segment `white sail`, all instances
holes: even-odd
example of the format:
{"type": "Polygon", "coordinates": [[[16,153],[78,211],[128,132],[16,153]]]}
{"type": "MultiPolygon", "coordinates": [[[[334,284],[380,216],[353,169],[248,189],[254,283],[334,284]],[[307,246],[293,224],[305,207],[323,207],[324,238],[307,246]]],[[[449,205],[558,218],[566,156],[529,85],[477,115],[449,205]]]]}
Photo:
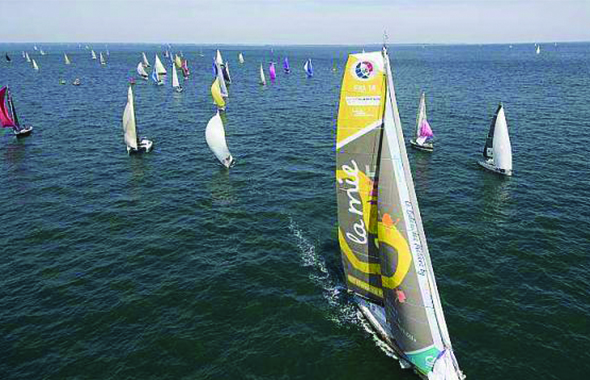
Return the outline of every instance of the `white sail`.
{"type": "Polygon", "coordinates": [[[219,65],[223,65],[223,60],[221,54],[219,50],[217,50],[216,55],[216,57],[215,62],[219,65]]]}
{"type": "MultiPolygon", "coordinates": [[[[420,99],[419,108],[416,125],[415,136],[418,139],[420,135],[420,131],[422,123],[423,120],[427,120],[426,107],[425,97],[425,93],[423,92],[420,99]]],[[[424,140],[426,139],[425,137],[424,140]]]]}
{"type": "Polygon", "coordinates": [[[28,53],[29,52],[25,53],[26,59],[26,60],[29,64],[31,61],[31,59],[28,53]]]}
{"type": "Polygon", "coordinates": [[[154,69],[158,75],[158,76],[167,74],[167,72],[165,68],[159,58],[157,54],[155,56],[155,60],[154,69]]]}
{"type": "Polygon", "coordinates": [[[127,146],[134,149],[138,149],[138,143],[136,127],[133,95],[131,85],[128,91],[128,98],[126,106],[123,115],[123,121],[124,139],[127,146]]]}
{"type": "Polygon", "coordinates": [[[242,53],[240,52],[238,57],[240,64],[243,64],[244,62],[244,58],[242,53]]]}
{"type": "Polygon", "coordinates": [[[266,81],[264,72],[262,64],[260,64],[260,84],[265,85],[266,85],[266,81]]]}
{"type": "Polygon", "coordinates": [[[233,161],[233,158],[228,149],[225,137],[225,133],[223,123],[218,111],[216,115],[211,118],[206,128],[206,141],[210,149],[221,163],[225,166],[229,168],[233,161]]]}
{"type": "Polygon", "coordinates": [[[39,70],[39,68],[35,60],[33,58],[32,61],[32,66],[35,70],[39,70]]]}
{"type": "Polygon", "coordinates": [[[95,54],[94,50],[91,50],[91,55],[93,60],[96,60],[97,58],[96,54],[95,54]]]}
{"type": "Polygon", "coordinates": [[[180,86],[178,78],[177,70],[174,64],[172,66],[172,87],[175,88],[179,88],[180,86]]]}
{"type": "Polygon", "coordinates": [[[510,139],[509,138],[507,122],[505,116],[504,107],[501,107],[498,113],[495,125],[493,140],[493,151],[494,163],[497,168],[502,169],[508,172],[512,172],[512,156],[510,139]]]}
{"type": "Polygon", "coordinates": [[[70,59],[69,58],[65,52],[64,54],[64,60],[66,65],[70,65],[71,63],[70,59]]]}
{"type": "Polygon", "coordinates": [[[536,50],[536,54],[540,54],[541,51],[540,46],[541,45],[537,45],[536,50]]]}
{"type": "Polygon", "coordinates": [[[150,65],[146,55],[143,51],[142,53],[143,65],[145,67],[150,67],[150,65]]]}
{"type": "Polygon", "coordinates": [[[100,64],[102,65],[106,65],[106,61],[101,51],[99,54],[100,64]]]}
{"type": "Polygon", "coordinates": [[[142,77],[145,79],[149,78],[147,73],[145,70],[142,62],[139,62],[137,68],[137,73],[142,77]]]}

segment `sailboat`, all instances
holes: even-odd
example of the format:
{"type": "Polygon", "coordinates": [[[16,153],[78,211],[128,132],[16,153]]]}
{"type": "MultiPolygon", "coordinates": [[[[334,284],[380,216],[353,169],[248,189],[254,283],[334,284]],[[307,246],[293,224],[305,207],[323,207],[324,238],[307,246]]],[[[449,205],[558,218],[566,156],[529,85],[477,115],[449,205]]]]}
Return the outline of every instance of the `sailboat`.
{"type": "Polygon", "coordinates": [[[540,45],[537,45],[536,48],[536,53],[538,56],[541,52],[541,50],[540,45]]]}
{"type": "Polygon", "coordinates": [[[150,152],[153,146],[153,142],[145,138],[139,140],[137,130],[134,107],[134,101],[132,87],[129,85],[127,103],[123,115],[123,123],[124,138],[126,145],[128,154],[146,152],[150,152]]]}
{"type": "Polygon", "coordinates": [[[147,68],[148,67],[150,67],[150,65],[146,56],[145,52],[142,52],[142,54],[143,66],[147,68]]]}
{"type": "Polygon", "coordinates": [[[411,146],[416,149],[430,152],[433,151],[433,144],[431,140],[434,136],[431,128],[427,120],[426,106],[425,93],[423,92],[420,99],[419,108],[417,116],[415,132],[415,137],[410,142],[411,146]]]}
{"type": "Polygon", "coordinates": [[[38,51],[38,48],[35,44],[34,47],[33,47],[35,51],[38,51]]]}
{"type": "Polygon", "coordinates": [[[29,64],[31,61],[31,59],[28,53],[29,52],[25,53],[26,59],[26,60],[29,64]]]}
{"type": "Polygon", "coordinates": [[[101,51],[99,54],[99,56],[100,64],[102,65],[106,65],[106,61],[101,51]]]}
{"type": "Polygon", "coordinates": [[[3,87],[0,91],[0,123],[3,128],[12,128],[15,135],[18,138],[27,136],[31,134],[33,127],[25,125],[21,126],[18,119],[13,99],[8,88],[9,87],[3,87]]]}
{"type": "Polygon", "coordinates": [[[183,59],[181,69],[183,73],[183,77],[186,79],[189,77],[190,73],[190,71],[188,67],[188,63],[187,59],[183,59]]]}
{"type": "Polygon", "coordinates": [[[32,59],[32,65],[33,69],[38,71],[39,69],[39,68],[35,60],[36,59],[32,59]]]}
{"type": "Polygon", "coordinates": [[[216,54],[215,61],[218,65],[222,66],[224,63],[221,54],[219,50],[216,50],[216,54]]]}
{"type": "Polygon", "coordinates": [[[22,58],[26,58],[26,56],[25,51],[22,51],[22,58]]]}
{"type": "Polygon", "coordinates": [[[291,71],[289,63],[288,57],[285,57],[283,63],[283,67],[285,74],[289,74],[291,71]]]}
{"type": "Polygon", "coordinates": [[[271,62],[269,66],[269,75],[272,82],[274,82],[276,78],[276,73],[275,66],[274,62],[271,62]]]}
{"type": "Polygon", "coordinates": [[[344,71],[337,125],[336,154],[336,177],[339,231],[338,236],[347,286],[360,312],[383,341],[395,354],[403,368],[411,368],[424,380],[464,380],[453,352],[432,267],[405,146],[387,49],[383,47],[382,51],[350,54],[344,71]]]}
{"type": "Polygon", "coordinates": [[[232,83],[231,77],[229,71],[229,64],[230,63],[226,62],[225,63],[222,67],[223,76],[225,81],[228,85],[232,83]]]}
{"type": "Polygon", "coordinates": [[[509,137],[508,128],[503,105],[500,103],[491,124],[483,151],[484,160],[478,163],[483,167],[494,172],[508,176],[512,176],[512,156],[511,145],[509,137]]]}
{"type": "Polygon", "coordinates": [[[244,58],[242,53],[240,52],[238,56],[239,63],[242,64],[244,63],[244,58]]]}
{"type": "Polygon", "coordinates": [[[167,72],[160,60],[157,54],[156,53],[155,58],[154,68],[152,72],[152,78],[156,83],[158,85],[163,85],[164,83],[164,79],[167,72]]]}
{"type": "Polygon", "coordinates": [[[11,62],[11,59],[7,53],[5,53],[5,58],[7,62],[11,62]]]}
{"type": "Polygon", "coordinates": [[[311,59],[309,59],[305,62],[304,66],[304,70],[306,73],[308,78],[314,77],[313,76],[313,68],[311,59]]]}
{"type": "Polygon", "coordinates": [[[70,65],[71,63],[70,59],[69,58],[65,52],[64,54],[64,60],[66,65],[70,65]]]}
{"type": "Polygon", "coordinates": [[[42,50],[44,49],[40,49],[39,54],[40,52],[40,55],[44,56],[46,53],[42,50]]]}
{"type": "Polygon", "coordinates": [[[183,91],[183,89],[179,82],[176,66],[173,63],[172,68],[172,87],[179,93],[183,91]]]}
{"type": "Polygon", "coordinates": [[[92,60],[96,60],[97,58],[96,54],[95,54],[94,50],[91,50],[91,54],[92,60]]]}
{"type": "Polygon", "coordinates": [[[205,134],[207,144],[221,164],[227,168],[233,165],[235,162],[227,146],[224,128],[222,120],[218,111],[215,116],[212,117],[208,123],[205,134]]]}
{"type": "Polygon", "coordinates": [[[216,78],[213,83],[211,87],[211,92],[213,100],[217,107],[220,111],[225,111],[226,102],[225,101],[221,93],[221,90],[218,78],[216,78]]]}
{"type": "Polygon", "coordinates": [[[148,79],[148,75],[144,68],[143,64],[144,63],[140,62],[137,67],[137,72],[142,78],[143,79],[147,81],[148,79]]]}
{"type": "Polygon", "coordinates": [[[266,85],[266,81],[264,72],[263,67],[261,62],[260,67],[260,82],[258,82],[262,85],[266,85]]]}

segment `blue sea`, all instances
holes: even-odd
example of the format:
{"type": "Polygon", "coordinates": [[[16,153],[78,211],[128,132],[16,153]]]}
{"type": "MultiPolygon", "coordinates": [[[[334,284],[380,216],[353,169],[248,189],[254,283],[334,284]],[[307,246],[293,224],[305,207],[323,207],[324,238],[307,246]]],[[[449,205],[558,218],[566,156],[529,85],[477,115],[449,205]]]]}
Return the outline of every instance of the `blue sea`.
{"type": "MultiPolygon", "coordinates": [[[[128,84],[144,51],[152,64],[156,51],[169,69],[172,64],[162,56],[164,45],[90,45],[96,52],[109,50],[106,67],[93,60],[84,44],[40,44],[47,54],[41,57],[31,44],[0,44],[0,84],[10,86],[21,122],[35,126],[32,136],[17,140],[8,129],[0,133],[0,379],[418,379],[413,373],[401,369],[361,320],[346,291],[336,233],[335,128],[340,86],[347,53],[380,49],[366,46],[219,46],[233,78],[224,122],[228,146],[237,162],[229,171],[221,167],[205,143],[205,127],[215,111],[210,94],[215,46],[173,45],[171,49],[187,58],[191,73],[181,94],[139,79],[134,87],[138,133],[154,141],[154,151],[145,155],[127,156],[121,124],[128,84]],[[262,88],[258,83],[258,67],[289,56],[293,71],[262,88]],[[302,67],[308,57],[314,63],[315,77],[307,79],[302,67]],[[38,73],[20,55],[24,49],[38,62],[38,73]],[[71,57],[71,66],[63,64],[64,51],[71,57]],[[238,52],[243,52],[245,64],[238,64],[238,52]],[[77,76],[83,85],[70,85],[77,76]]],[[[532,45],[390,46],[398,102],[406,140],[412,135],[421,91],[426,91],[429,120],[436,138],[433,154],[408,150],[434,269],[457,359],[469,379],[586,379],[590,370],[590,133],[590,44],[543,44],[540,56],[532,45]],[[497,103],[504,103],[513,150],[514,176],[506,179],[477,166],[497,103]]]]}

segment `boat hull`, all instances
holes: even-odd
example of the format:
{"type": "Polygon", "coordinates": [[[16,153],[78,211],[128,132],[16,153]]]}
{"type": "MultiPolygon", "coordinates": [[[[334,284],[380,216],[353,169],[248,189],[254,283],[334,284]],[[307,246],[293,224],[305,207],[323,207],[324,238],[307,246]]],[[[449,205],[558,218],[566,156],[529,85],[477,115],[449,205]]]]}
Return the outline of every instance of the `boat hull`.
{"type": "Polygon", "coordinates": [[[25,137],[30,135],[33,129],[33,127],[31,126],[24,126],[23,128],[17,131],[18,130],[14,130],[14,133],[17,138],[20,138],[25,137]]]}
{"type": "Polygon", "coordinates": [[[129,155],[135,154],[148,153],[153,149],[153,142],[144,138],[140,142],[137,149],[132,148],[128,146],[127,147],[127,151],[129,155]]]}
{"type": "Polygon", "coordinates": [[[487,162],[488,161],[479,161],[478,164],[484,168],[495,173],[505,176],[512,176],[513,172],[512,170],[508,170],[502,169],[496,167],[492,164],[487,162]]]}
{"type": "Polygon", "coordinates": [[[412,148],[422,151],[431,152],[433,151],[433,145],[432,143],[428,143],[421,145],[416,142],[414,139],[410,141],[412,148]]]}

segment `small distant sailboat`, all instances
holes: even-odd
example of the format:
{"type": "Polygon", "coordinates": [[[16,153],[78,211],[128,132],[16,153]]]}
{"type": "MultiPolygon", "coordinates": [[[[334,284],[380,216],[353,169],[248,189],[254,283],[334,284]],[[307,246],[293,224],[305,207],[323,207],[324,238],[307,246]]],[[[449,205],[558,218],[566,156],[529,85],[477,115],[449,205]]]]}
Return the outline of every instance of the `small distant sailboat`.
{"type": "Polygon", "coordinates": [[[96,54],[95,54],[94,50],[91,50],[91,54],[92,60],[96,60],[97,58],[96,54]]]}
{"type": "Polygon", "coordinates": [[[61,85],[65,85],[66,83],[65,79],[60,79],[59,84],[61,85]]]}
{"type": "Polygon", "coordinates": [[[47,54],[42,50],[44,49],[40,49],[39,53],[41,53],[39,54],[43,56],[47,54]]]}
{"type": "Polygon", "coordinates": [[[5,58],[7,62],[11,62],[11,59],[7,53],[5,53],[5,58]]]}
{"type": "Polygon", "coordinates": [[[176,66],[173,63],[172,68],[172,87],[179,93],[183,91],[183,89],[179,82],[176,66]]]}
{"type": "Polygon", "coordinates": [[[211,87],[211,92],[213,100],[217,107],[220,111],[225,111],[226,102],[225,101],[221,93],[221,90],[218,78],[216,78],[213,83],[211,87]]]}
{"type": "Polygon", "coordinates": [[[137,130],[134,107],[134,101],[132,87],[129,86],[127,103],[122,118],[123,122],[124,140],[126,144],[128,154],[146,152],[150,152],[154,143],[146,138],[139,140],[137,130]]]}
{"type": "Polygon", "coordinates": [[[64,54],[64,60],[66,65],[70,65],[71,63],[70,59],[69,58],[65,52],[64,54]]]}
{"type": "Polygon", "coordinates": [[[29,52],[25,53],[26,58],[25,56],[27,62],[30,63],[31,63],[31,59],[28,53],[29,52]]]}
{"type": "Polygon", "coordinates": [[[415,138],[410,141],[411,146],[416,149],[429,152],[433,151],[433,146],[432,139],[434,136],[431,128],[427,120],[425,93],[423,92],[421,95],[417,117],[415,133],[415,138]]]}
{"type": "Polygon", "coordinates": [[[508,176],[512,176],[512,156],[511,145],[509,137],[508,128],[503,105],[500,103],[491,124],[483,151],[484,161],[478,162],[481,166],[491,171],[508,176]]]}
{"type": "Polygon", "coordinates": [[[239,63],[242,64],[244,63],[244,58],[242,53],[240,52],[238,56],[239,63]]]}
{"type": "Polygon", "coordinates": [[[288,57],[284,57],[283,66],[284,72],[285,74],[289,74],[291,71],[289,63],[288,57]]]}
{"type": "Polygon", "coordinates": [[[269,66],[269,75],[272,82],[274,82],[276,78],[276,73],[275,66],[274,62],[271,62],[269,66]]]}
{"type": "Polygon", "coordinates": [[[155,58],[154,68],[152,72],[152,78],[156,83],[158,85],[163,85],[164,83],[164,79],[167,73],[166,69],[165,68],[161,62],[157,54],[156,53],[155,58]]]}
{"type": "Polygon", "coordinates": [[[101,51],[99,54],[99,56],[100,64],[102,65],[106,65],[106,61],[101,51]]]}
{"type": "Polygon", "coordinates": [[[137,70],[138,76],[139,74],[141,78],[147,81],[148,79],[148,75],[144,68],[144,66],[142,62],[140,62],[139,64],[138,62],[137,70]]]}
{"type": "Polygon", "coordinates": [[[207,144],[221,164],[227,168],[231,167],[235,162],[227,146],[223,122],[218,111],[215,116],[212,117],[208,123],[205,134],[207,144]]]}
{"type": "Polygon", "coordinates": [[[33,47],[35,51],[38,51],[38,48],[35,44],[34,47],[33,47]]]}
{"type": "Polygon", "coordinates": [[[537,45],[536,49],[536,53],[538,56],[541,52],[541,50],[540,45],[537,45]]]}
{"type": "Polygon", "coordinates": [[[75,78],[75,79],[72,83],[72,85],[77,86],[81,85],[81,80],[79,78],[75,78]]]}
{"type": "Polygon", "coordinates": [[[39,69],[39,68],[35,60],[36,59],[32,59],[32,65],[33,69],[38,71],[39,69]]]}
{"type": "Polygon", "coordinates": [[[142,63],[145,68],[150,67],[150,65],[146,56],[145,52],[142,52],[142,57],[143,63],[142,63]]]}
{"type": "Polygon", "coordinates": [[[338,70],[337,66],[336,61],[333,61],[333,64],[332,71],[335,72],[338,70]]]}
{"type": "Polygon", "coordinates": [[[309,78],[313,77],[313,67],[311,59],[309,59],[305,62],[304,66],[304,70],[306,73],[308,78],[309,78]]]}
{"type": "Polygon", "coordinates": [[[189,77],[190,73],[190,71],[188,67],[188,63],[187,59],[183,59],[181,69],[183,73],[184,78],[186,79],[189,77]]]}
{"type": "Polygon", "coordinates": [[[263,67],[261,62],[260,67],[260,84],[264,86],[265,84],[266,86],[266,81],[264,72],[263,67]]]}
{"type": "Polygon", "coordinates": [[[7,86],[0,89],[0,123],[3,128],[12,128],[15,135],[18,138],[27,136],[31,134],[33,127],[25,125],[21,126],[18,120],[18,118],[14,104],[14,102],[10,92],[7,86]]]}

